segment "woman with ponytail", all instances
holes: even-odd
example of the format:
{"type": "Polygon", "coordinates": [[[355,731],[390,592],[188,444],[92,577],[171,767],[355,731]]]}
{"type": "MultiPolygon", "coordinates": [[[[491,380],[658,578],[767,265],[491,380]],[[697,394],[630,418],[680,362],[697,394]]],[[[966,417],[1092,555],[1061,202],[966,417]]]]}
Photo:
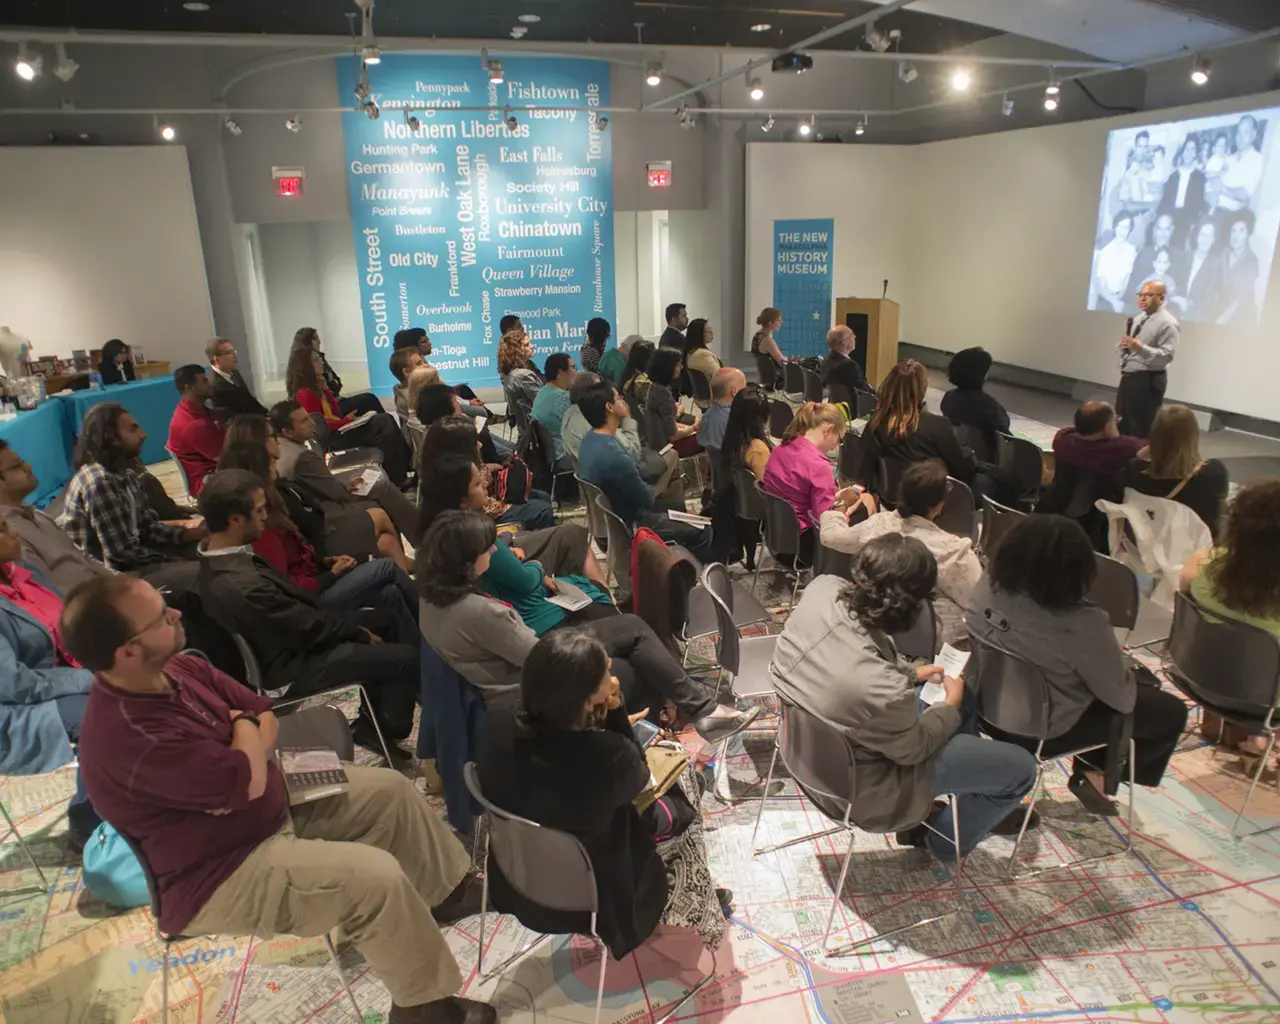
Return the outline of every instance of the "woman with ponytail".
{"type": "Polygon", "coordinates": [[[773,336],[774,332],[780,328],[783,322],[781,310],[771,307],[766,307],[757,318],[757,324],[760,328],[753,337],[750,349],[757,362],[761,385],[771,392],[782,382],[782,369],[785,359],[773,336]]]}

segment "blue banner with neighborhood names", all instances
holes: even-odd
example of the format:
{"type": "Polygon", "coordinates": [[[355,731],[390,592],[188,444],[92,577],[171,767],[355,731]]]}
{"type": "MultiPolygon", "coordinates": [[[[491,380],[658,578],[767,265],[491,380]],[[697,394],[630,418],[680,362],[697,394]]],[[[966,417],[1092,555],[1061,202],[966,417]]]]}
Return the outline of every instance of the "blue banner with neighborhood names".
{"type": "MultiPolygon", "coordinates": [[[[389,55],[368,70],[372,97],[382,112],[376,121],[357,111],[343,114],[343,131],[371,386],[376,393],[389,393],[393,383],[388,364],[396,331],[421,325],[433,342],[432,362],[447,383],[498,385],[497,352],[502,316],[517,314],[533,340],[538,365],[553,351],[576,353],[584,341],[587,320],[599,316],[613,323],[615,314],[611,148],[608,128],[594,113],[609,104],[609,66],[606,62],[571,59],[504,58],[504,83],[492,83],[479,58],[389,55]]],[[[341,101],[354,103],[360,68],[351,58],[339,58],[337,65],[341,101]]]]}
{"type": "Polygon", "coordinates": [[[826,356],[826,335],[831,326],[832,274],[834,235],[834,219],[774,220],[774,306],[782,312],[783,325],[775,335],[775,340],[785,356],[826,356]]]}

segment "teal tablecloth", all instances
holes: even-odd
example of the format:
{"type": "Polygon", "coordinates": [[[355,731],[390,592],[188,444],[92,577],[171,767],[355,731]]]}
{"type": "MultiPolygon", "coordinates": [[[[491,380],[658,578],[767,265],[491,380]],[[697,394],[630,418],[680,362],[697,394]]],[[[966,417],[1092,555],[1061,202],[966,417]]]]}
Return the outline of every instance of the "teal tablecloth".
{"type": "Polygon", "coordinates": [[[169,457],[165,447],[170,421],[179,399],[172,377],[166,376],[118,385],[112,385],[97,391],[85,390],[58,396],[56,401],[64,410],[64,428],[68,453],[72,452],[86,412],[95,405],[108,401],[121,403],[138,421],[147,435],[141,456],[143,463],[149,465],[166,461],[169,457]]]}
{"type": "Polygon", "coordinates": [[[36,491],[29,500],[40,508],[53,500],[69,480],[72,474],[70,455],[71,450],[66,443],[64,422],[65,410],[61,402],[49,401],[30,411],[19,413],[16,419],[0,422],[0,438],[7,442],[32,468],[37,480],[36,491]]]}

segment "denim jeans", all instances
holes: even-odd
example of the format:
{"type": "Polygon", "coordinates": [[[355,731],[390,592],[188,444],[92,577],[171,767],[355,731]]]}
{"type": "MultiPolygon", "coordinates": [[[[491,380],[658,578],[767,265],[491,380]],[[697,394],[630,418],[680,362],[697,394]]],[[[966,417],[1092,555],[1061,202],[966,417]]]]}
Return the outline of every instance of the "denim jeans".
{"type": "MultiPolygon", "coordinates": [[[[101,820],[91,804],[83,783],[81,773],[77,767],[75,792],[68,805],[68,819],[71,830],[85,836],[94,829],[101,820]]],[[[88,700],[88,694],[75,694],[55,698],[55,704],[70,742],[74,747],[77,743],[80,729],[88,700]]]]}
{"type": "Polygon", "coordinates": [[[382,638],[387,641],[416,645],[419,641],[418,610],[418,595],[409,576],[389,558],[377,558],[359,565],[340,576],[318,596],[320,603],[329,608],[342,611],[354,611],[368,606],[389,612],[396,624],[397,636],[382,638]]]}
{"type": "MultiPolygon", "coordinates": [[[[933,760],[933,791],[935,795],[953,794],[958,804],[962,855],[968,853],[984,839],[994,826],[1004,819],[1031,789],[1036,777],[1035,760],[1029,752],[1013,744],[987,739],[962,731],[953,736],[933,760]]],[[[929,849],[937,859],[949,863],[955,861],[955,848],[951,841],[929,832],[926,837],[929,849]]],[[[929,824],[948,837],[953,836],[952,809],[949,805],[929,818],[929,824]]]]}
{"type": "Polygon", "coordinates": [[[516,524],[527,530],[536,530],[549,528],[555,525],[554,512],[549,495],[544,492],[533,490],[527,502],[513,505],[498,517],[498,525],[516,524]]]}

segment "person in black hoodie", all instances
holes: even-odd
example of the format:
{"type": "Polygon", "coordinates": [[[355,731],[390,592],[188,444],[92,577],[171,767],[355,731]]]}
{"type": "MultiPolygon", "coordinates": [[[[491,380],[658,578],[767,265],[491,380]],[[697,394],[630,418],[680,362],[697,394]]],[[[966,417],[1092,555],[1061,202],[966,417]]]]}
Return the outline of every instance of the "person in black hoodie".
{"type": "Polygon", "coordinates": [[[984,390],[985,381],[993,362],[991,355],[980,346],[956,352],[948,365],[948,377],[954,387],[943,396],[940,412],[955,426],[970,426],[981,430],[986,443],[985,459],[993,459],[997,450],[997,434],[1009,434],[1011,427],[1009,414],[998,400],[984,390]]]}

